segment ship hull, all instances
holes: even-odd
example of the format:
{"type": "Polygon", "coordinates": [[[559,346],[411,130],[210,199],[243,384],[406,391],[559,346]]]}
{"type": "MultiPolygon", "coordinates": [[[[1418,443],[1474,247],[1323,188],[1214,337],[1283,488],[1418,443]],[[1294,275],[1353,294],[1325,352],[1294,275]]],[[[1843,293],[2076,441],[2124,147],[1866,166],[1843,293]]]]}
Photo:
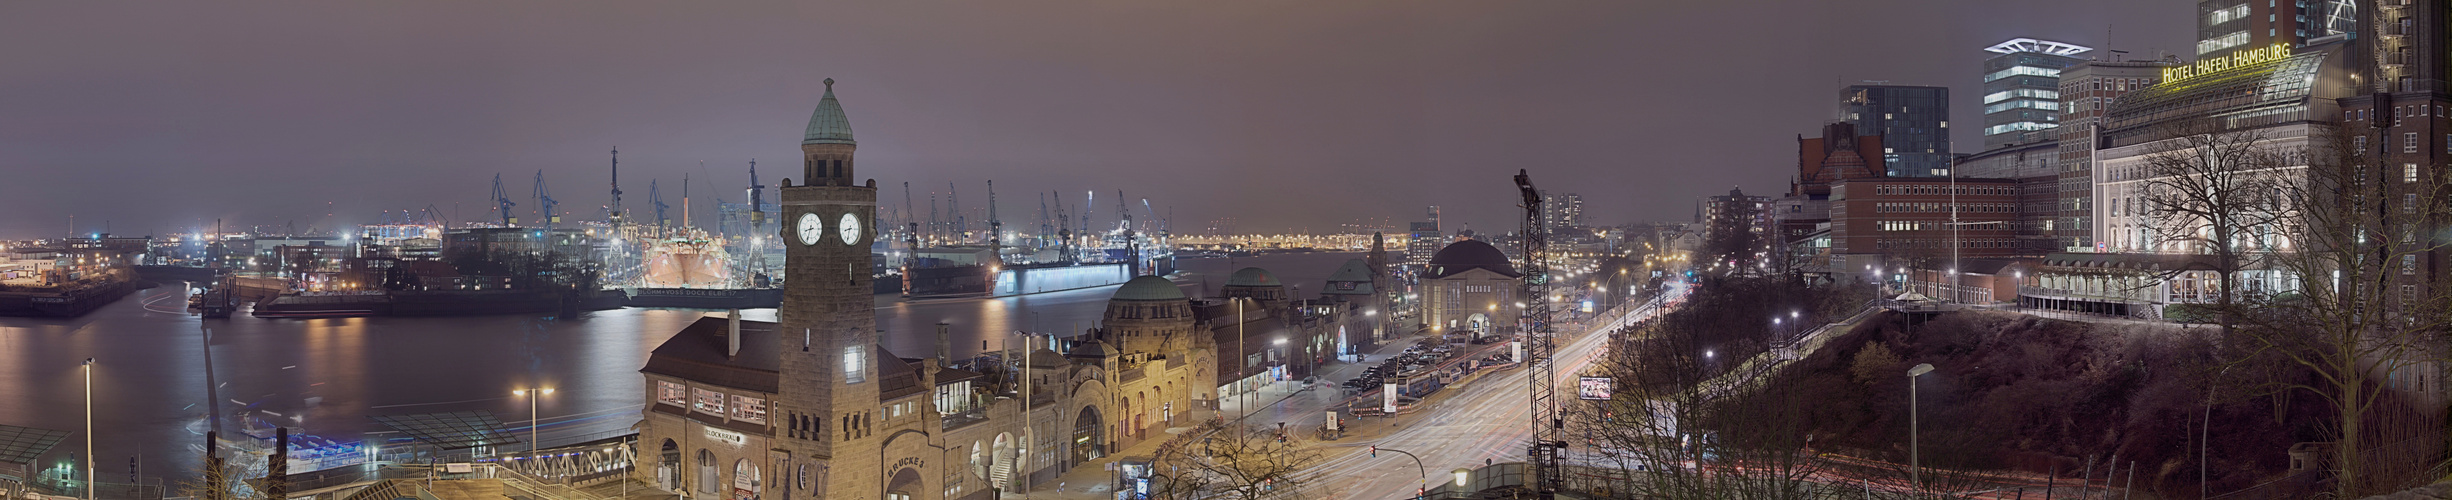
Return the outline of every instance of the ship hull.
{"type": "Polygon", "coordinates": [[[777,288],[730,289],[720,288],[639,288],[631,291],[624,304],[630,307],[662,308],[720,309],[779,308],[782,301],[782,290],[777,288]]]}

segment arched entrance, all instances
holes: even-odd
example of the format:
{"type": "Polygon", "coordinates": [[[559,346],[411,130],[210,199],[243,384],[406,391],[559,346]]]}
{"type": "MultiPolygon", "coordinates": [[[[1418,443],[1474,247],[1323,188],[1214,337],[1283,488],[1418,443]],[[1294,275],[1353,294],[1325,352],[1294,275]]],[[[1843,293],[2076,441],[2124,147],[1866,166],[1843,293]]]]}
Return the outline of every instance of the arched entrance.
{"type": "Polygon", "coordinates": [[[1103,426],[1098,410],[1093,406],[1084,406],[1078,415],[1072,438],[1072,463],[1076,464],[1103,457],[1105,438],[1101,433],[1103,426]]]}
{"type": "Polygon", "coordinates": [[[1490,331],[1490,317],[1482,313],[1475,313],[1468,317],[1465,329],[1471,333],[1471,337],[1476,338],[1487,337],[1490,331]]]}
{"type": "Polygon", "coordinates": [[[739,500],[755,500],[759,498],[763,488],[763,483],[759,467],[746,458],[737,461],[733,468],[734,476],[730,489],[732,498],[739,500]]]}
{"type": "Polygon", "coordinates": [[[719,493],[720,489],[719,472],[714,454],[702,448],[698,453],[698,476],[697,480],[699,492],[712,496],[719,493]]]}
{"type": "Polygon", "coordinates": [[[995,439],[991,448],[990,463],[988,468],[989,484],[996,488],[1011,490],[1014,485],[1013,479],[1016,473],[1015,462],[1018,458],[1017,442],[1010,433],[1000,433],[995,439]]]}
{"type": "Polygon", "coordinates": [[[675,441],[666,438],[661,445],[659,459],[657,463],[655,480],[657,485],[669,491],[682,491],[679,482],[682,464],[682,457],[681,452],[675,441]]]}
{"type": "Polygon", "coordinates": [[[884,500],[912,500],[923,487],[920,476],[916,468],[905,468],[895,473],[889,480],[884,500]]]}

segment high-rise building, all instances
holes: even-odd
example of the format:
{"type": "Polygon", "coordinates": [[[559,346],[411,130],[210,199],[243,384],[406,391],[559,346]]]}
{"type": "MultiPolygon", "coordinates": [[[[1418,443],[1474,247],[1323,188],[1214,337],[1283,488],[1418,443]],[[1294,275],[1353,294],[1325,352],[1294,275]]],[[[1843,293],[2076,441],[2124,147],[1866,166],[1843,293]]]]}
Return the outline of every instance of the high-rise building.
{"type": "Polygon", "coordinates": [[[1542,212],[1545,225],[1554,228],[1582,227],[1586,225],[1584,218],[1580,195],[1573,193],[1553,193],[1543,190],[1544,201],[1542,212]]]}
{"type": "Polygon", "coordinates": [[[2028,38],[2017,38],[1983,49],[1996,55],[1984,61],[1984,144],[1986,151],[2010,145],[2053,139],[2047,131],[2057,126],[2060,113],[2059,78],[2063,69],[2081,61],[2073,56],[2094,50],[2085,46],[2028,38]]]}
{"type": "MultiPolygon", "coordinates": [[[[2370,3],[2360,30],[2375,36],[2358,36],[2348,49],[2352,71],[2360,73],[2350,96],[2340,99],[2342,128],[2350,133],[2349,145],[2360,163],[2379,165],[2371,178],[2398,196],[2405,207],[2385,224],[2400,224],[2403,234],[2429,234],[2423,227],[2440,234],[2450,222],[2423,207],[2442,196],[2436,188],[2448,174],[2445,165],[2452,160],[2452,67],[2443,58],[2452,57],[2452,41],[2445,38],[2452,0],[2385,0],[2370,3]]],[[[2452,262],[2452,253],[2435,246],[2419,255],[2404,256],[2396,292],[2404,303],[2418,303],[2418,297],[2434,296],[2452,262]]]]}
{"type": "Polygon", "coordinates": [[[1745,195],[1739,188],[1732,188],[1727,195],[1709,197],[1705,204],[1704,246],[1710,258],[1727,260],[1735,266],[1751,267],[1761,262],[1773,236],[1769,216],[1771,199],[1763,196],[1745,195]]]}
{"type": "Polygon", "coordinates": [[[2178,64],[2173,60],[2152,61],[2086,61],[2062,70],[2060,81],[2061,127],[2054,130],[2059,139],[2057,199],[2056,207],[2059,215],[2045,232],[2065,250],[2092,251],[2096,241],[2092,232],[2094,131],[2108,105],[2121,95],[2159,83],[2161,70],[2178,64]]]}
{"type": "Polygon", "coordinates": [[[1443,231],[1440,225],[1440,212],[1438,206],[1428,207],[1428,221],[1416,222],[1411,223],[1406,252],[1406,265],[1417,267],[1426,265],[1437,251],[1444,246],[1443,231]]]}
{"type": "Polygon", "coordinates": [[[1841,96],[1843,107],[1841,119],[1853,125],[1859,134],[1883,136],[1883,168],[1888,177],[1930,177],[1947,175],[1952,164],[1952,154],[1948,123],[1948,88],[1926,86],[1858,85],[1843,88],[1841,96]]]}
{"type": "MultiPolygon", "coordinates": [[[[2298,47],[2312,40],[2356,31],[2359,17],[2357,0],[2199,0],[2197,21],[2198,35],[2197,58],[2201,60],[2230,56],[2233,52],[2282,44],[2298,47]]],[[[2396,4],[2403,0],[2384,0],[2385,4],[2396,4]]]]}

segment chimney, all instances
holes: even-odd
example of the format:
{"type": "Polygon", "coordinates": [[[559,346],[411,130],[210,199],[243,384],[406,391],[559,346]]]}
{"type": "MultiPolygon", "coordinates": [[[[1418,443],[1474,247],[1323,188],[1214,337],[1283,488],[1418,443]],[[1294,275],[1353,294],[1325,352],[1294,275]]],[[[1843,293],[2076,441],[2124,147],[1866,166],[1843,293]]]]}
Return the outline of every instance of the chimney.
{"type": "Polygon", "coordinates": [[[937,363],[940,368],[950,367],[949,361],[950,355],[949,332],[949,322],[941,320],[937,325],[935,348],[937,363]]]}
{"type": "Polygon", "coordinates": [[[727,358],[736,356],[740,350],[740,333],[741,317],[740,310],[736,308],[728,310],[727,348],[727,358]]]}

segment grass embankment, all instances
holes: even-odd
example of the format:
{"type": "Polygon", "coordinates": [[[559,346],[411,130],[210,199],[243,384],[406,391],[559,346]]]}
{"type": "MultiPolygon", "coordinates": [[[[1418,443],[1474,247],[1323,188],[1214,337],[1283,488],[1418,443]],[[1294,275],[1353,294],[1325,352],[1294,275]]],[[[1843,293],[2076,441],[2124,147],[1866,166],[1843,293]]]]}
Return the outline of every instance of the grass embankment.
{"type": "Polygon", "coordinates": [[[2215,371],[2208,329],[2156,324],[2095,324],[1989,311],[1965,311],[1911,325],[1898,313],[1885,313],[1834,339],[1812,356],[1796,362],[1770,382],[1791,386],[1777,394],[1805,396],[1811,400],[1782,402],[1806,408],[1817,447],[1903,463],[1907,460],[1909,387],[1904,371],[1918,363],[1931,363],[1937,370],[1917,381],[1923,463],[1929,467],[2057,473],[2071,479],[2082,476],[2090,455],[2098,463],[2094,478],[2104,478],[2103,464],[2117,454],[2122,472],[2135,460],[2136,487],[2169,498],[2194,498],[2198,490],[2200,445],[2208,444],[2212,492],[2232,491],[2267,481],[2289,468],[2288,447],[2297,442],[2322,440],[2318,426],[2328,414],[2322,400],[2303,393],[2238,398],[2213,404],[2210,440],[2203,440],[2208,375],[2215,371]]]}

